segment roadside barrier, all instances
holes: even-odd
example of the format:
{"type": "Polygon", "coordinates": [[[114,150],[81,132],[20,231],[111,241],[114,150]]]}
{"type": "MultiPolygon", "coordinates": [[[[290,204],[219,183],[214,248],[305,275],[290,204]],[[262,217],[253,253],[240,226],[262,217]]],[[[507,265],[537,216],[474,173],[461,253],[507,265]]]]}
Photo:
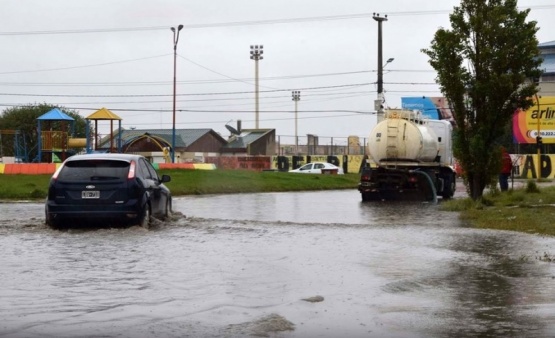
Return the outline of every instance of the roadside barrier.
{"type": "MultiPolygon", "coordinates": [[[[335,156],[317,155],[309,156],[243,156],[205,157],[205,161],[211,163],[154,163],[153,166],[157,169],[215,170],[216,168],[227,169],[241,169],[263,171],[286,171],[297,168],[306,163],[313,161],[320,161],[333,163],[343,168],[345,173],[359,173],[366,160],[365,156],[359,155],[339,155],[335,156]]],[[[539,177],[544,178],[555,178],[555,155],[541,154],[541,162],[538,166],[538,156],[534,154],[524,154],[522,155],[513,155],[513,174],[523,178],[534,179],[539,177]]],[[[29,175],[48,174],[53,174],[62,163],[16,163],[10,164],[0,163],[0,174],[25,174],[29,175]]]]}
{"type": "Polygon", "coordinates": [[[61,164],[57,163],[18,163],[14,164],[0,164],[0,174],[24,174],[28,175],[49,174],[53,174],[56,170],[61,164]]]}
{"type": "MultiPolygon", "coordinates": [[[[0,163],[0,174],[13,175],[21,174],[24,175],[38,175],[47,174],[52,175],[61,164],[62,163],[24,163],[6,164],[0,163]]],[[[156,163],[152,165],[157,169],[179,169],[202,170],[215,170],[216,166],[211,163],[162,163],[156,164],[156,163]]]]}
{"type": "Polygon", "coordinates": [[[215,164],[209,163],[158,163],[154,163],[153,166],[157,169],[179,169],[202,170],[215,170],[216,168],[215,164]]]}

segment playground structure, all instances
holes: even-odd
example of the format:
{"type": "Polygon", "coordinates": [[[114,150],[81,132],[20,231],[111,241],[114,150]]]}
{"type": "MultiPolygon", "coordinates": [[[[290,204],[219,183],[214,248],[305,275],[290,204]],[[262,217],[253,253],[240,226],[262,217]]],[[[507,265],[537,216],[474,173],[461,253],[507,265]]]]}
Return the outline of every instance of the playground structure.
{"type": "Polygon", "coordinates": [[[5,142],[8,143],[13,142],[13,162],[28,162],[27,142],[24,134],[19,130],[0,130],[0,158],[2,161],[5,156],[5,150],[4,146],[5,142]]]}
{"type": "Polygon", "coordinates": [[[65,160],[67,154],[69,141],[69,135],[74,135],[74,119],[61,111],[60,109],[55,108],[37,118],[38,124],[37,156],[32,162],[57,162],[65,160]],[[61,159],[55,154],[60,153],[61,155],[61,159]],[[53,130],[59,126],[61,130],[53,130]]]}
{"type": "Polygon", "coordinates": [[[97,150],[98,138],[98,120],[110,120],[111,140],[109,152],[121,152],[121,138],[118,138],[118,144],[116,149],[113,143],[113,120],[119,120],[119,126],[118,130],[121,130],[121,118],[105,108],[100,109],[86,118],[86,138],[76,138],[72,137],[75,131],[75,120],[57,108],[55,108],[45,114],[37,118],[39,135],[38,140],[38,149],[37,156],[32,162],[61,162],[65,160],[72,149],[85,149],[86,153],[91,153],[97,150]],[[95,121],[94,137],[91,137],[90,121],[95,121]],[[53,130],[54,121],[59,123],[55,124],[62,130],[53,130]]]}
{"type": "Polygon", "coordinates": [[[0,162],[7,163],[61,163],[68,157],[78,153],[108,152],[113,153],[142,153],[153,158],[162,158],[165,163],[171,163],[171,148],[164,133],[158,134],[152,134],[146,131],[123,130],[121,126],[121,118],[106,108],[102,108],[85,118],[85,137],[74,137],[76,131],[75,119],[63,112],[59,108],[55,108],[37,118],[36,148],[29,149],[29,144],[35,144],[27,139],[24,132],[20,130],[0,130],[0,162]],[[110,121],[110,134],[102,136],[98,132],[99,121],[110,121]],[[118,120],[118,128],[114,129],[114,120],[118,120]],[[14,151],[6,151],[7,147],[13,147],[14,151]],[[124,134],[125,141],[121,142],[124,134]],[[92,127],[92,121],[94,121],[94,127],[92,127]],[[4,158],[5,154],[10,154],[4,158]]]}
{"type": "Polygon", "coordinates": [[[75,128],[75,120],[56,107],[38,118],[38,149],[37,156],[32,162],[63,162],[69,156],[84,149],[86,153],[101,152],[136,152],[147,151],[152,152],[160,151],[165,161],[170,163],[169,150],[169,145],[164,138],[147,133],[135,134],[131,132],[123,145],[122,136],[121,118],[106,108],[102,108],[85,118],[86,123],[85,138],[74,138],[75,128]],[[98,127],[99,121],[110,121],[110,134],[102,138],[98,134],[98,127]],[[118,120],[118,128],[114,130],[114,120],[118,120]],[[94,120],[94,128],[90,127],[94,120]]]}
{"type": "Polygon", "coordinates": [[[86,139],[87,141],[86,146],[87,154],[98,150],[98,146],[100,142],[98,135],[98,121],[105,120],[110,121],[110,145],[107,152],[121,152],[121,129],[121,118],[109,110],[105,108],[101,108],[101,109],[88,116],[86,119],[87,123],[86,134],[86,139]],[[117,146],[114,145],[113,124],[114,119],[118,121],[118,131],[117,146]],[[94,121],[94,145],[91,141],[90,130],[90,121],[94,121]]]}
{"type": "Polygon", "coordinates": [[[134,136],[130,135],[126,140],[125,146],[122,146],[122,150],[124,153],[148,151],[162,150],[162,155],[164,159],[165,163],[171,163],[170,150],[170,146],[167,141],[160,137],[156,135],[151,135],[149,132],[144,134],[139,134],[134,136]]]}

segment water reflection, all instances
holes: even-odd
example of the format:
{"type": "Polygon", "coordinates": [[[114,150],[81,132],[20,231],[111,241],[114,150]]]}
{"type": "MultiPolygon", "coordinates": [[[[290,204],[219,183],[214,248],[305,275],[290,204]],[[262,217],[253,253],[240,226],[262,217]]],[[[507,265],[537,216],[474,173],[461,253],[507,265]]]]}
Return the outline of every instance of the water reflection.
{"type": "Polygon", "coordinates": [[[50,230],[43,225],[43,204],[0,204],[0,263],[2,267],[0,297],[4,305],[0,307],[0,336],[27,337],[58,336],[66,337],[94,335],[129,337],[142,336],[179,337],[242,337],[254,334],[285,337],[364,337],[551,337],[555,329],[554,265],[534,258],[544,252],[555,252],[555,239],[509,232],[470,229],[462,226],[455,213],[442,212],[437,205],[424,203],[362,203],[354,191],[285,193],[179,197],[174,200],[175,218],[148,231],[143,228],[50,230]],[[321,295],[322,302],[311,303],[302,300],[321,295]]]}
{"type": "Polygon", "coordinates": [[[242,194],[194,197],[183,197],[174,199],[174,205],[187,216],[209,218],[250,220],[276,222],[292,222],[321,224],[396,225],[418,225],[451,224],[455,226],[459,224],[456,213],[441,212],[436,204],[416,202],[411,203],[389,202],[364,203],[360,201],[360,196],[356,191],[344,190],[331,192],[327,191],[315,192],[281,193],[242,194]]]}
{"type": "Polygon", "coordinates": [[[526,337],[543,336],[543,332],[553,332],[554,322],[548,323],[542,318],[522,310],[530,309],[534,305],[541,305],[545,298],[538,304],[538,296],[547,292],[552,294],[547,302],[555,302],[555,288],[552,283],[548,265],[540,263],[523,253],[531,249],[526,245],[531,243],[526,240],[518,240],[512,233],[498,232],[484,235],[476,233],[461,235],[453,245],[453,250],[466,252],[464,258],[451,263],[451,273],[445,279],[452,284],[449,288],[453,294],[453,313],[449,315],[461,320],[452,322],[450,333],[459,336],[498,337],[526,337]],[[460,323],[473,323],[470,326],[460,323]]]}

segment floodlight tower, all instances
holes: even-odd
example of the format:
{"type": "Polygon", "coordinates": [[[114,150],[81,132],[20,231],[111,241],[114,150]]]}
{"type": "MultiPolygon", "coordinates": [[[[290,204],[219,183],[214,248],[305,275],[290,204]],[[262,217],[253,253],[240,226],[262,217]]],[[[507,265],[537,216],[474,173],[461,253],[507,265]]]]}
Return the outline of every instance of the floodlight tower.
{"type": "Polygon", "coordinates": [[[300,91],[296,90],[298,91],[292,91],[292,99],[295,103],[295,154],[298,155],[298,102],[300,99],[300,91]]]}
{"type": "Polygon", "coordinates": [[[255,129],[259,129],[259,74],[258,61],[263,59],[263,45],[250,45],[250,59],[255,61],[255,129]]]}

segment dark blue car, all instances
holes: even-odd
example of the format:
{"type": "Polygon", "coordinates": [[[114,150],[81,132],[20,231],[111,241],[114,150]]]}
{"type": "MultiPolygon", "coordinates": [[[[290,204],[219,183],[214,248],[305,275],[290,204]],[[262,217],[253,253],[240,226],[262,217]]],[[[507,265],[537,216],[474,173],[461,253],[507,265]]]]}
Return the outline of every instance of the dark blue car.
{"type": "Polygon", "coordinates": [[[98,154],[76,155],[67,159],[53,175],[50,181],[46,203],[46,223],[53,228],[67,227],[84,223],[102,226],[116,224],[135,224],[148,228],[151,216],[163,219],[171,215],[172,202],[170,190],[163,184],[170,181],[170,176],[163,174],[161,178],[149,161],[144,156],[129,154],[111,154],[98,154]]]}

